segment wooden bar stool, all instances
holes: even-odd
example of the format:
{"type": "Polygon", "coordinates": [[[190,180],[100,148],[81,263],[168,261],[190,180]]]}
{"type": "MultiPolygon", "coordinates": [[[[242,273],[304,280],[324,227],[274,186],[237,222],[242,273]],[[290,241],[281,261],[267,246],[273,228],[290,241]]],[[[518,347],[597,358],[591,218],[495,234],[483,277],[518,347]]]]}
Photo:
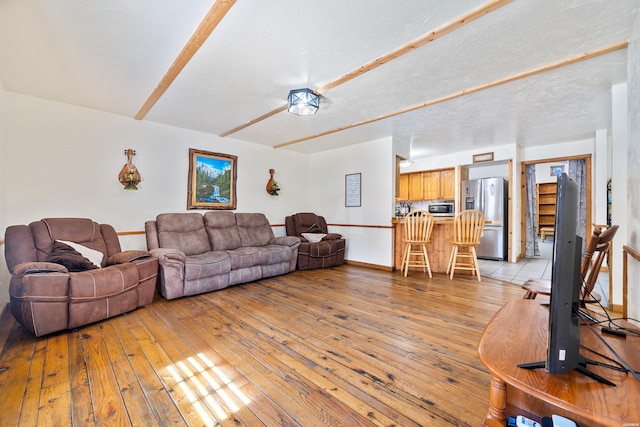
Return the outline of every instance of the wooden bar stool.
{"type": "MultiPolygon", "coordinates": [[[[602,297],[593,291],[603,262],[605,257],[609,255],[610,251],[611,242],[619,227],[618,225],[614,225],[604,231],[598,226],[594,228],[583,258],[581,266],[581,277],[583,284],[580,296],[581,306],[585,307],[585,304],[599,302],[602,297]]],[[[526,292],[523,299],[535,299],[538,294],[549,296],[551,293],[551,281],[544,279],[529,279],[521,286],[526,292]]]]}
{"type": "Polygon", "coordinates": [[[406,278],[409,267],[422,267],[424,271],[428,272],[429,277],[432,278],[432,274],[426,246],[430,240],[434,222],[433,216],[427,210],[415,210],[406,215],[404,219],[405,238],[404,236],[405,247],[403,255],[402,269],[406,278]]]}
{"type": "Polygon", "coordinates": [[[454,224],[454,233],[453,240],[449,241],[453,245],[446,273],[450,274],[450,279],[453,279],[455,269],[470,271],[477,276],[479,282],[481,279],[477,257],[476,249],[481,237],[485,223],[485,218],[483,212],[476,210],[466,210],[461,212],[455,217],[454,224]]]}

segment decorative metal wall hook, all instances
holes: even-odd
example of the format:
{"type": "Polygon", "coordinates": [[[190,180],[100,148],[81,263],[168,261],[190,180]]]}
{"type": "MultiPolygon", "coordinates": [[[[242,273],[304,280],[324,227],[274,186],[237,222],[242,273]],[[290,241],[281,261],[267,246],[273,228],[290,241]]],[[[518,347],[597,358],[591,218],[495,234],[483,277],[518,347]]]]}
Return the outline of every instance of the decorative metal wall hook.
{"type": "Polygon", "coordinates": [[[138,190],[137,186],[140,182],[142,178],[139,172],[136,167],[133,163],[133,157],[136,153],[136,151],[132,149],[125,149],[124,153],[127,157],[127,163],[123,167],[120,172],[118,176],[119,181],[123,185],[125,190],[138,190]]]}

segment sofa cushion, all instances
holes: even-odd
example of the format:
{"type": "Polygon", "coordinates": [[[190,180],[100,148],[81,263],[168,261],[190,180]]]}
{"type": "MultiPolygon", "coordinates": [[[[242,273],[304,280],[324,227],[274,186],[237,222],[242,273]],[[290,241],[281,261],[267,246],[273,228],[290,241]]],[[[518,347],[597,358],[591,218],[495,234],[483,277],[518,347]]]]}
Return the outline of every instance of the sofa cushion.
{"type": "Polygon", "coordinates": [[[135,288],[138,284],[139,280],[139,273],[137,268],[134,264],[129,263],[125,264],[120,264],[101,269],[89,270],[82,272],[74,273],[69,275],[69,294],[70,302],[76,302],[84,300],[110,296],[119,294],[129,289],[135,288]]]}
{"type": "Polygon", "coordinates": [[[213,250],[227,250],[240,248],[242,245],[236,224],[236,219],[233,212],[216,211],[218,212],[209,212],[205,213],[204,218],[206,228],[209,239],[210,245],[213,250]]]}
{"type": "Polygon", "coordinates": [[[170,213],[168,214],[159,214],[156,219],[159,244],[161,248],[168,248],[180,250],[186,255],[194,255],[203,253],[211,250],[202,214],[196,213],[170,213]]]}
{"type": "Polygon", "coordinates": [[[237,213],[235,214],[238,231],[241,241],[243,247],[258,247],[268,245],[274,235],[270,225],[265,215],[261,213],[237,213]]]}
{"type": "Polygon", "coordinates": [[[62,242],[54,241],[52,250],[47,262],[49,262],[63,265],[67,268],[69,272],[77,272],[99,268],[95,264],[81,254],[72,247],[62,242]]]}
{"type": "Polygon", "coordinates": [[[286,217],[285,222],[287,235],[299,236],[303,233],[327,233],[328,231],[324,217],[308,212],[302,212],[286,217]]]}
{"type": "Polygon", "coordinates": [[[290,248],[286,246],[276,245],[268,245],[259,248],[262,259],[262,265],[276,264],[280,263],[289,262],[292,256],[292,252],[290,248]]]}
{"type": "Polygon", "coordinates": [[[231,260],[231,269],[236,270],[244,268],[256,266],[260,266],[263,262],[263,258],[261,252],[261,248],[253,247],[244,247],[236,249],[226,251],[229,255],[231,260]]]}
{"type": "Polygon", "coordinates": [[[100,225],[90,219],[82,218],[47,218],[29,224],[32,234],[37,253],[37,260],[42,261],[46,261],[51,252],[54,241],[69,241],[100,252],[103,254],[103,261],[101,266],[106,266],[107,248],[101,232],[100,225]]]}
{"type": "Polygon", "coordinates": [[[221,251],[210,251],[203,253],[189,256],[186,258],[184,270],[185,278],[186,281],[226,274],[231,271],[231,261],[228,253],[221,251]]]}

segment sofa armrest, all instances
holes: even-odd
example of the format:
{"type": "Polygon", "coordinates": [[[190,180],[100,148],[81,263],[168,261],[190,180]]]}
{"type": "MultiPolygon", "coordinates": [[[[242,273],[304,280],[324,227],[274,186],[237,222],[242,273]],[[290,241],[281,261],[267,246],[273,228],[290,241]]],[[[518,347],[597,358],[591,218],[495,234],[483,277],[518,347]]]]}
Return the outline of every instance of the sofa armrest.
{"type": "Polygon", "coordinates": [[[272,238],[269,242],[269,244],[280,245],[284,246],[295,247],[299,246],[300,242],[301,242],[301,238],[294,236],[279,236],[272,238]]]}
{"type": "Polygon", "coordinates": [[[13,276],[22,277],[27,274],[56,272],[63,273],[69,273],[68,269],[64,266],[60,264],[47,262],[24,262],[16,265],[12,273],[13,276]]]}
{"type": "Polygon", "coordinates": [[[107,261],[107,265],[121,264],[134,261],[142,258],[149,257],[150,253],[146,251],[140,250],[127,250],[115,254],[109,257],[107,261]]]}
{"type": "Polygon", "coordinates": [[[150,250],[150,254],[158,258],[161,265],[169,263],[177,263],[184,264],[187,258],[185,254],[181,251],[176,249],[164,248],[159,248],[150,250]]]}

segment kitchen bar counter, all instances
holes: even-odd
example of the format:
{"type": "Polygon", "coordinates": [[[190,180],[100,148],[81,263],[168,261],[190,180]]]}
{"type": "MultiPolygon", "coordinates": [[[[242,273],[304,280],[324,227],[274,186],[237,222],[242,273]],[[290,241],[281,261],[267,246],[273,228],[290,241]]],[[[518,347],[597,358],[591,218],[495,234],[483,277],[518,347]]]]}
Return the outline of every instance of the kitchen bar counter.
{"type": "MultiPolygon", "coordinates": [[[[452,246],[449,242],[453,237],[453,217],[435,217],[434,225],[431,237],[431,241],[427,247],[432,273],[446,273],[447,267],[452,246]]],[[[394,267],[397,271],[402,269],[402,257],[404,249],[404,223],[402,219],[393,218],[392,222],[394,225],[394,267]]],[[[422,268],[411,268],[409,270],[422,271],[422,268]]]]}

